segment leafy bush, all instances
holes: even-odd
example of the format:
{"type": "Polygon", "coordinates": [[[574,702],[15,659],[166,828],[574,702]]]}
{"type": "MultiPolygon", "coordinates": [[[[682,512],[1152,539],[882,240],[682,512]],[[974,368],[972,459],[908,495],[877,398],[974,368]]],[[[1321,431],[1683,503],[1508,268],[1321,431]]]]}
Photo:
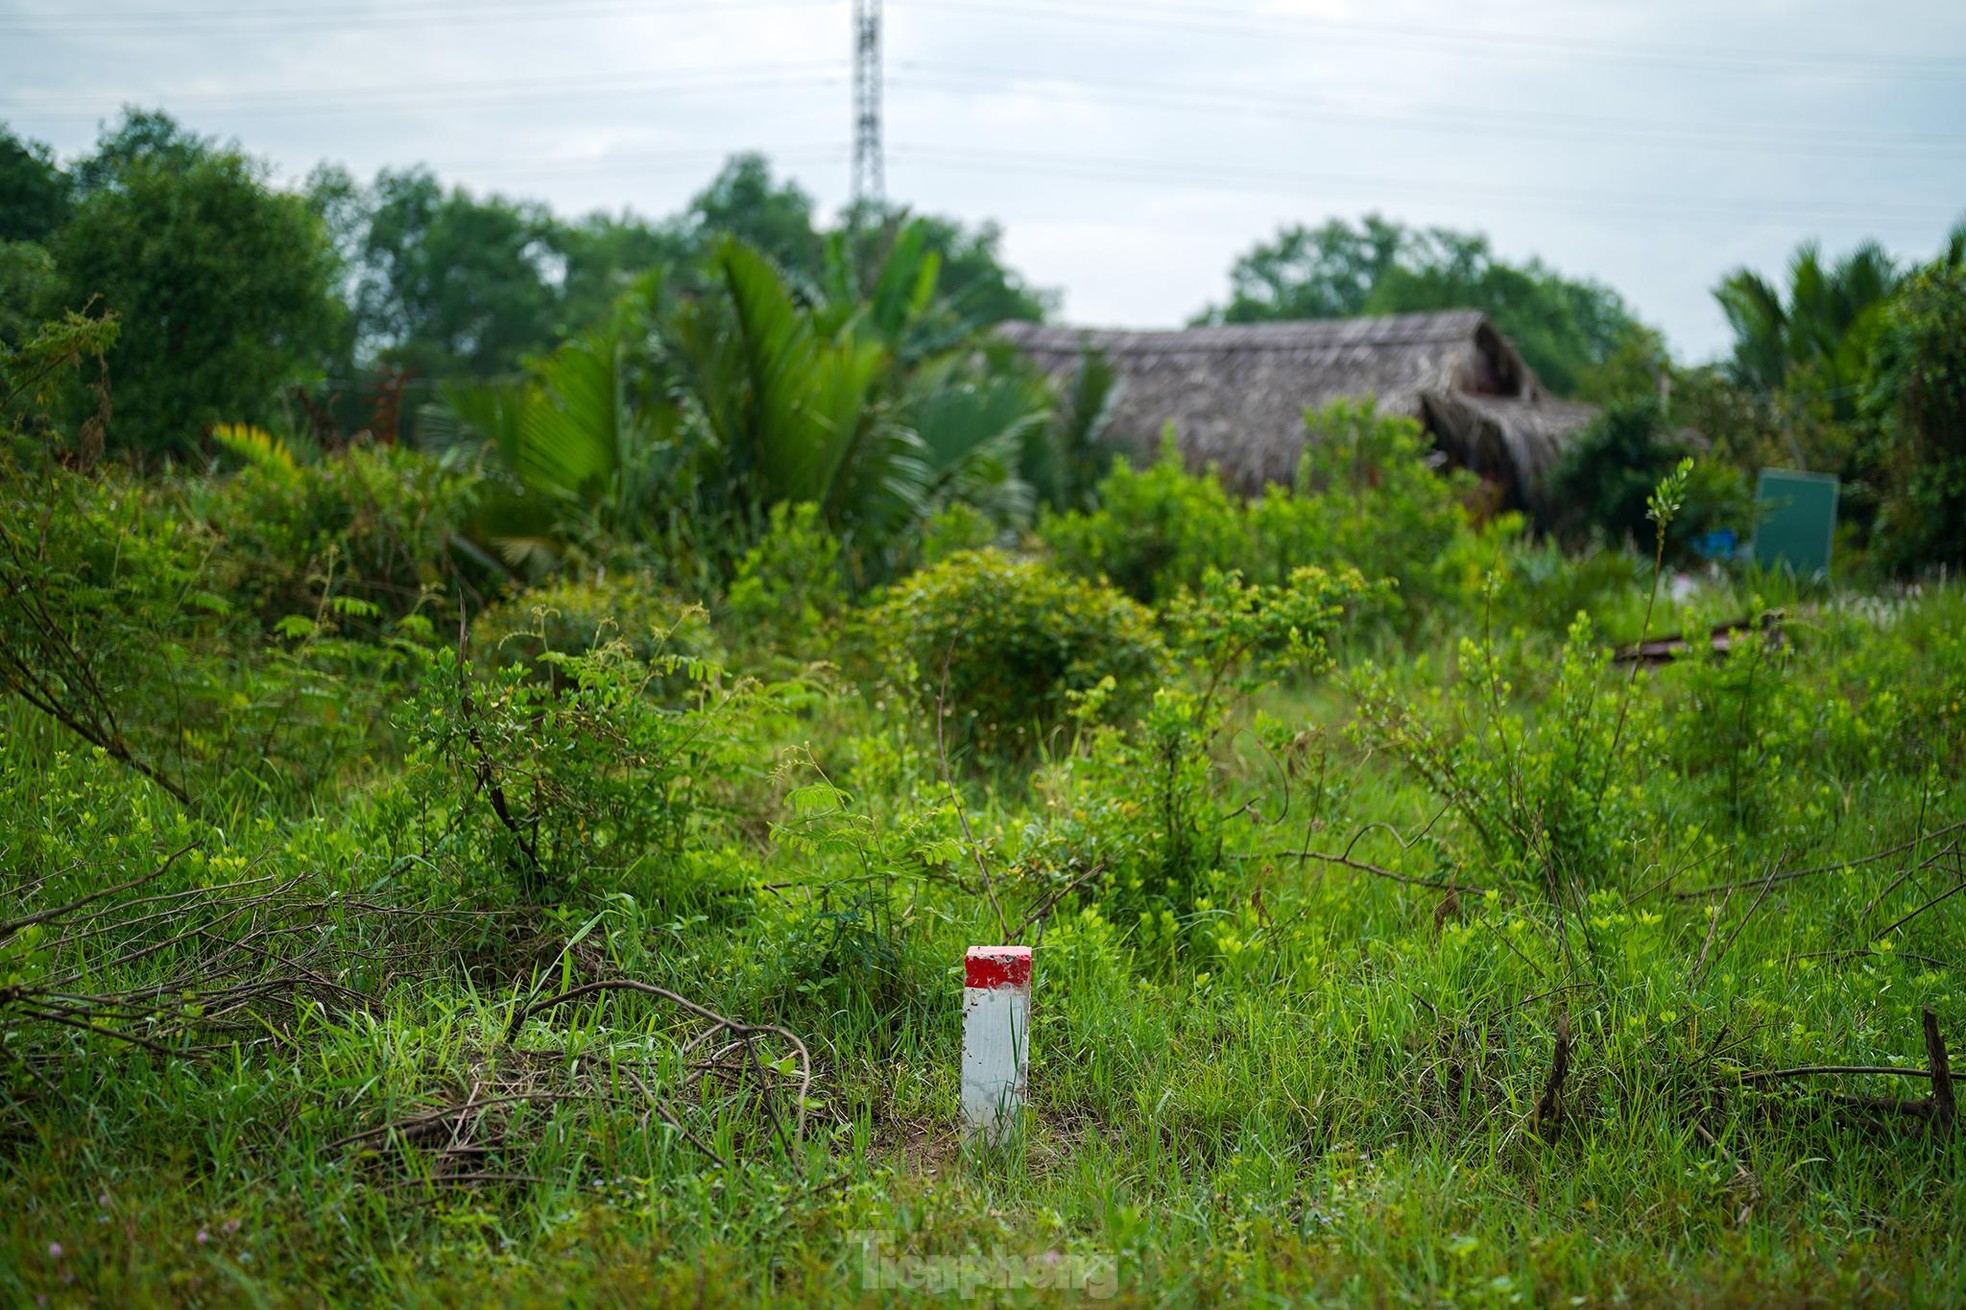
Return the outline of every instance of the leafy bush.
{"type": "Polygon", "coordinates": [[[1878,552],[1887,566],[1900,573],[1937,565],[1966,566],[1966,264],[1941,262],[1914,276],[1886,311],[1872,358],[1866,408],[1877,425],[1887,472],[1887,490],[1874,531],[1878,552]]]}
{"type": "MultiPolygon", "coordinates": [[[[1167,619],[1176,648],[1198,691],[1181,685],[1159,687],[1138,723],[1128,728],[1100,726],[1039,781],[1049,798],[1048,821],[1033,831],[1026,859],[1064,875],[1100,870],[1106,905],[1113,921],[1136,932],[1137,945],[1173,948],[1222,880],[1227,787],[1212,753],[1230,719],[1229,690],[1251,691],[1284,673],[1319,674],[1331,665],[1326,643],[1348,603],[1368,590],[1354,571],[1336,575],[1303,567],[1282,588],[1245,583],[1238,574],[1209,574],[1198,592],[1179,597],[1167,619]]],[[[1097,692],[1083,710],[1097,709],[1097,692]]]]}
{"type": "Polygon", "coordinates": [[[1589,618],[1577,616],[1538,712],[1516,705],[1522,693],[1504,671],[1508,653],[1499,645],[1461,641],[1459,678],[1443,694],[1419,700],[1402,695],[1378,672],[1368,669],[1353,681],[1360,712],[1352,731],[1362,745],[1392,753],[1459,815],[1478,848],[1481,867],[1542,887],[1559,906],[1611,881],[1638,828],[1636,794],[1628,784],[1636,740],[1648,734],[1646,709],[1631,717],[1629,700],[1605,693],[1607,654],[1598,645],[1589,618]]]}
{"type": "Polygon", "coordinates": [[[950,740],[988,757],[1026,757],[1064,720],[1075,699],[1112,680],[1107,705],[1115,712],[1133,708],[1166,664],[1166,652],[1147,611],[1111,589],[1063,574],[1046,565],[991,549],[960,553],[896,586],[869,618],[868,635],[921,706],[944,709],[950,740]]]}
{"type": "Polygon", "coordinates": [[[1426,612],[1455,604],[1478,585],[1489,550],[1472,529],[1463,501],[1474,481],[1462,472],[1437,473],[1427,462],[1428,443],[1417,421],[1377,412],[1373,400],[1340,401],[1306,416],[1307,441],[1292,494],[1270,493],[1251,506],[1251,518],[1263,571],[1251,576],[1280,583],[1292,569],[1304,563],[1351,567],[1369,579],[1391,579],[1396,589],[1376,603],[1380,614],[1406,614],[1408,623],[1426,612]]]}
{"type": "Polygon", "coordinates": [[[840,541],[822,525],[816,504],[774,505],[763,536],[741,559],[724,604],[732,646],[742,649],[792,651],[820,657],[828,647],[827,623],[844,611],[847,602],[840,541]]]}
{"type": "Polygon", "coordinates": [[[1104,579],[1142,604],[1156,605],[1199,583],[1210,570],[1253,569],[1245,511],[1213,474],[1189,474],[1170,432],[1154,465],[1136,470],[1120,457],[1093,491],[1097,509],[1042,516],[1036,532],[1061,567],[1086,579],[1104,579]]]}
{"type": "Polygon", "coordinates": [[[521,592],[487,609],[471,624],[471,644],[475,657],[491,668],[520,667],[531,676],[561,686],[570,681],[566,659],[614,646],[629,658],[651,666],[680,659],[676,672],[722,660],[716,639],[702,610],[665,594],[647,577],[617,575],[591,580],[564,579],[521,592]]]}
{"type": "MultiPolygon", "coordinates": [[[[1655,533],[1647,518],[1647,497],[1662,477],[1694,452],[1670,428],[1658,399],[1649,397],[1611,405],[1570,447],[1548,478],[1547,497],[1552,504],[1563,507],[1557,529],[1578,545],[1596,536],[1613,546],[1650,543],[1655,533]]],[[[1740,472],[1717,461],[1695,459],[1684,506],[1666,536],[1666,561],[1683,562],[1698,558],[1693,544],[1708,534],[1723,529],[1744,533],[1752,521],[1752,499],[1740,472]]]]}
{"type": "Polygon", "coordinates": [[[246,465],[222,482],[193,484],[193,504],[220,539],[235,595],[269,627],[290,615],[314,616],[333,597],[352,597],[373,607],[382,624],[430,608],[435,620],[455,619],[462,580],[450,547],[452,534],[467,512],[474,492],[470,483],[429,458],[393,447],[354,447],[311,464],[299,461],[285,446],[255,429],[213,431],[246,465]]]}
{"type": "Polygon", "coordinates": [[[350,642],[335,636],[340,621],[374,622],[374,609],[346,596],[292,621],[289,644],[269,646],[256,622],[241,616],[226,594],[237,575],[208,528],[184,517],[152,487],[114,474],[96,479],[52,465],[33,472],[0,460],[0,685],[186,802],[206,807],[314,790],[360,754],[376,729],[384,679],[403,657],[416,625],[398,626],[384,644],[350,642]]]}
{"type": "Polygon", "coordinates": [[[1396,587],[1379,592],[1363,612],[1381,619],[1404,613],[1409,624],[1422,613],[1459,601],[1479,580],[1484,547],[1460,501],[1468,485],[1465,475],[1440,475],[1427,465],[1425,438],[1413,420],[1377,414],[1371,401],[1341,402],[1307,416],[1307,440],[1294,487],[1272,485],[1252,501],[1238,500],[1211,474],[1190,474],[1171,441],[1153,466],[1137,471],[1120,461],[1096,489],[1097,510],[1045,516],[1037,531],[1061,567],[1090,578],[1104,577],[1141,602],[1158,605],[1201,587],[1208,573],[1237,571],[1253,582],[1281,585],[1303,564],[1354,568],[1370,579],[1392,579],[1396,587]]]}
{"type": "Polygon", "coordinates": [[[742,729],[754,696],[750,689],[707,690],[715,667],[670,654],[645,662],[616,646],[581,655],[546,654],[563,671],[564,688],[548,687],[515,662],[481,677],[450,648],[432,652],[406,722],[412,734],[410,785],[431,806],[451,811],[455,824],[450,853],[467,877],[495,876],[483,893],[514,889],[530,900],[560,900],[619,889],[661,903],[697,901],[732,885],[721,845],[705,832],[717,815],[707,789],[714,781],[743,771],[751,758],[742,729]],[[671,708],[649,693],[651,686],[679,673],[706,687],[693,703],[671,708]]]}

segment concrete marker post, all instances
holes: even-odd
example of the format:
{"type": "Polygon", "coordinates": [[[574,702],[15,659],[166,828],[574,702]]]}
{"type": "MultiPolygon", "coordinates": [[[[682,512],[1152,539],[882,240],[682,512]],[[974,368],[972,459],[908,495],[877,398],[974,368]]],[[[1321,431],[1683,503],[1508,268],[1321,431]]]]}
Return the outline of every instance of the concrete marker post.
{"type": "Polygon", "coordinates": [[[1032,967],[1031,948],[1023,946],[978,946],[969,948],[965,958],[964,1024],[962,1096],[966,1136],[979,1136],[994,1141],[1012,1131],[1020,1121],[1026,1089],[1032,967]]]}

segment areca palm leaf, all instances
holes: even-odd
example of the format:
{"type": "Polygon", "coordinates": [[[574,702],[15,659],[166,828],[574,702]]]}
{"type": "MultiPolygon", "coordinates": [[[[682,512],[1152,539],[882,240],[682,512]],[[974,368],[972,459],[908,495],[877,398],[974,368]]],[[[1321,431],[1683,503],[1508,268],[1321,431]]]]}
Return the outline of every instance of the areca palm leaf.
{"type": "Polygon", "coordinates": [[[819,451],[817,502],[835,518],[850,512],[856,487],[863,498],[869,487],[892,480],[892,493],[907,500],[915,477],[907,462],[916,445],[911,434],[897,429],[881,414],[876,390],[889,364],[889,354],[880,344],[848,336],[821,348],[815,359],[808,410],[819,451]]]}
{"type": "Polygon", "coordinates": [[[763,502],[825,500],[829,448],[838,438],[821,427],[812,405],[821,380],[820,346],[810,318],[800,312],[775,270],[761,254],[742,242],[727,238],[718,249],[717,262],[735,317],[736,364],[741,371],[743,398],[728,424],[733,442],[749,446],[750,463],[760,476],[763,502]]]}
{"type": "Polygon", "coordinates": [[[1789,362],[1787,313],[1779,293],[1766,280],[1744,268],[1727,276],[1714,293],[1736,337],[1735,355],[1732,368],[1739,381],[1770,391],[1780,386],[1789,362]]]}
{"type": "MultiPolygon", "coordinates": [[[[706,410],[723,414],[730,442],[748,447],[756,504],[809,501],[819,504],[828,521],[844,531],[866,533],[913,512],[923,479],[912,434],[885,419],[877,400],[892,358],[882,343],[847,332],[822,339],[811,314],[796,305],[768,261],[733,240],[720,248],[718,259],[734,316],[733,359],[720,381],[743,394],[742,404],[707,399],[706,410]]],[[[716,352],[699,341],[696,354],[716,361],[716,352]]]]}
{"type": "Polygon", "coordinates": [[[909,409],[931,480],[927,489],[931,502],[938,507],[958,498],[971,501],[998,523],[1009,527],[1027,518],[1034,503],[1034,492],[1018,473],[1025,445],[1041,432],[1048,417],[1043,401],[1022,379],[1001,376],[980,381],[961,376],[958,361],[947,357],[924,368],[915,380],[909,409]]]}
{"type": "Polygon", "coordinates": [[[897,233],[870,294],[866,315],[869,326],[885,341],[901,347],[925,319],[935,302],[941,263],[940,255],[926,247],[926,229],[918,222],[909,222],[897,233]]]}
{"type": "Polygon", "coordinates": [[[1835,274],[1844,329],[1854,327],[1869,311],[1889,297],[1898,285],[1899,276],[1895,260],[1876,242],[1866,242],[1837,263],[1835,274]]]}
{"type": "Polygon", "coordinates": [[[594,332],[563,344],[542,366],[540,384],[533,388],[521,413],[516,442],[508,457],[515,472],[529,487],[567,494],[589,506],[605,499],[621,466],[633,423],[624,402],[618,344],[609,332],[594,332]]]}

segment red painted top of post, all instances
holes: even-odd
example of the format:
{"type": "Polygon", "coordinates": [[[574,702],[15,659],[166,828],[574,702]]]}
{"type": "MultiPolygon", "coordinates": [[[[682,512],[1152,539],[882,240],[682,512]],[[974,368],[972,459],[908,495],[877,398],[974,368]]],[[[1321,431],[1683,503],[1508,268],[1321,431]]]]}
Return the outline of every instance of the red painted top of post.
{"type": "Polygon", "coordinates": [[[965,986],[974,989],[991,989],[1003,987],[1029,987],[1031,978],[1032,966],[1031,948],[1024,946],[976,946],[968,949],[965,959],[965,986]]]}

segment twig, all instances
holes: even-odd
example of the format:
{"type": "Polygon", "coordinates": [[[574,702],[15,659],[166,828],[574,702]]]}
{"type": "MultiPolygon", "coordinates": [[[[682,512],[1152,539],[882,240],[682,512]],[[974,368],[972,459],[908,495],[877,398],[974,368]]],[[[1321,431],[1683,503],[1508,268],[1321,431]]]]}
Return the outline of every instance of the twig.
{"type": "Polygon", "coordinates": [[[1704,966],[1716,932],[1719,920],[1731,898],[1733,888],[1728,888],[1721,901],[1712,909],[1709,928],[1701,951],[1689,975],[1689,980],[1697,979],[1704,966]]]}
{"type": "Polygon", "coordinates": [[[1339,855],[1333,855],[1306,849],[1296,851],[1234,853],[1229,857],[1235,859],[1309,859],[1341,866],[1404,884],[1440,890],[1481,895],[1486,894],[1487,888],[1440,879],[1427,878],[1395,872],[1376,865],[1339,855]]]}
{"type": "MultiPolygon", "coordinates": [[[[1749,909],[1733,927],[1727,939],[1723,942],[1719,952],[1714,957],[1714,964],[1717,968],[1720,960],[1724,958],[1733,943],[1753,917],[1768,894],[1773,883],[1764,882],[1761,890],[1749,909]]],[[[1696,966],[1696,976],[1699,971],[1696,966]]]]}
{"type": "Polygon", "coordinates": [[[1014,934],[1010,934],[1007,944],[1014,944],[1020,941],[1025,931],[1034,925],[1040,924],[1055,906],[1066,896],[1105,872],[1105,863],[1102,859],[1086,872],[1055,892],[1027,915],[1014,934]]]}
{"type": "Polygon", "coordinates": [[[1946,891],[1928,900],[1881,931],[1878,935],[1880,939],[1888,936],[1896,930],[1928,910],[1966,889],[1966,881],[1960,881],[1946,891]]]}
{"type": "Polygon", "coordinates": [[[1543,1092],[1536,1106],[1534,1119],[1538,1131],[1548,1143],[1554,1144],[1560,1132],[1562,1117],[1562,1091],[1569,1071],[1571,1039],[1567,1014],[1558,1013],[1552,1067],[1543,1092]]]}
{"type": "MultiPolygon", "coordinates": [[[[1876,862],[1912,849],[1923,842],[1966,828],[1966,820],[1959,820],[1893,847],[1850,859],[1799,869],[1781,871],[1764,880],[1776,883],[1783,883],[1827,872],[1834,872],[1876,862]]],[[[1721,892],[1759,885],[1764,878],[1750,878],[1733,883],[1715,885],[1673,893],[1677,898],[1691,900],[1721,892]]]]}
{"type": "Polygon", "coordinates": [[[731,1167],[724,1158],[683,1125],[670,1109],[654,1094],[631,1068],[619,1066],[621,1073],[628,1078],[667,1124],[722,1168],[727,1170],[731,1167]]]}
{"type": "Polygon", "coordinates": [[[554,1007],[594,994],[611,991],[629,991],[655,996],[730,1032],[748,1045],[750,1039],[760,1033],[780,1036],[797,1050],[800,1066],[797,1124],[798,1136],[803,1137],[812,1075],[810,1055],[804,1042],[794,1033],[778,1025],[744,1023],[720,1014],[664,988],[630,979],[613,979],[588,983],[517,1010],[508,1029],[508,1041],[525,1020],[554,1007]]]}
{"type": "Polygon", "coordinates": [[[408,1132],[442,1123],[447,1119],[504,1104],[531,1102],[593,1099],[582,1094],[549,1092],[511,1094],[442,1108],[411,1119],[387,1122],[376,1127],[339,1138],[324,1145],[321,1150],[329,1151],[387,1135],[393,1132],[408,1132]]]}
{"type": "Polygon", "coordinates": [[[202,844],[202,840],[191,842],[171,853],[160,866],[150,872],[119,884],[84,895],[64,905],[15,920],[0,924],[0,941],[11,937],[24,928],[59,918],[94,902],[148,883],[161,876],[183,855],[202,844]]]}
{"type": "Polygon", "coordinates": [[[1891,1075],[1930,1079],[1932,1075],[1927,1069],[1903,1066],[1827,1065],[1814,1066],[1800,1066],[1782,1069],[1744,1072],[1739,1075],[1740,1082],[1768,1081],[1813,1076],[1891,1075]]]}

